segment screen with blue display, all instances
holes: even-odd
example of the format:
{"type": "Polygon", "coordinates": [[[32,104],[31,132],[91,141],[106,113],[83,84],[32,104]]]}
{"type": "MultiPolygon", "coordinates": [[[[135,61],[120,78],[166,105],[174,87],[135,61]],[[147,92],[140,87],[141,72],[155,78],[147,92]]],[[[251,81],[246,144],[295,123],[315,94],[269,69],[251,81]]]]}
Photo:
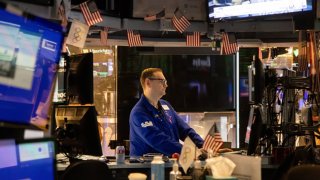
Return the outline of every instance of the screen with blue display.
{"type": "Polygon", "coordinates": [[[12,139],[8,139],[4,140],[0,140],[0,177],[7,179],[21,179],[44,180],[42,179],[51,180],[55,179],[56,162],[55,164],[55,144],[53,140],[49,139],[27,140],[22,141],[24,142],[17,142],[12,139]]]}
{"type": "Polygon", "coordinates": [[[282,14],[295,13],[300,12],[313,11],[313,4],[312,0],[208,0],[209,18],[212,21],[222,19],[235,19],[251,17],[264,16],[282,14]]]}
{"type": "Polygon", "coordinates": [[[0,121],[18,124],[29,124],[32,122],[47,121],[49,107],[51,100],[52,87],[60,57],[61,48],[63,36],[61,26],[38,17],[27,15],[19,16],[6,11],[5,5],[0,4],[0,81],[0,107],[1,111],[6,113],[0,113],[0,121]]]}

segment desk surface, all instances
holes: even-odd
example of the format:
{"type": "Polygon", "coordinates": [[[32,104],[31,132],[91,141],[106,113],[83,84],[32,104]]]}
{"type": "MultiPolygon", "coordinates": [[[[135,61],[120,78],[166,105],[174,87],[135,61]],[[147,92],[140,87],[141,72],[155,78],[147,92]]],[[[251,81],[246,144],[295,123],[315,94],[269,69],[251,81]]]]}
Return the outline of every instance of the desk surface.
{"type": "MultiPolygon", "coordinates": [[[[151,168],[151,164],[150,162],[136,163],[131,163],[127,160],[123,163],[111,162],[107,162],[109,169],[136,169],[147,168],[151,168]]],[[[64,157],[66,156],[62,154],[58,154],[57,157],[57,171],[64,171],[70,164],[67,157],[64,157]]],[[[80,159],[85,160],[100,160],[99,157],[86,155],[82,155],[80,159]]],[[[169,161],[165,163],[165,168],[173,167],[172,166],[173,162],[171,161],[169,161]]]]}
{"type": "MultiPolygon", "coordinates": [[[[151,168],[151,164],[150,162],[138,163],[131,163],[126,161],[125,163],[108,162],[107,164],[110,170],[111,169],[136,169],[147,168],[151,168]]],[[[68,162],[58,162],[57,165],[57,171],[63,171],[71,164],[68,162]]],[[[170,162],[166,162],[165,164],[165,168],[171,168],[173,163],[170,162]]]]}
{"type": "MultiPolygon", "coordinates": [[[[131,163],[127,160],[126,159],[125,163],[109,162],[107,163],[109,168],[112,169],[136,169],[147,168],[151,168],[151,164],[150,162],[138,163],[131,163]]],[[[67,158],[62,154],[58,154],[57,157],[57,171],[64,171],[70,164],[67,158]]],[[[276,164],[262,164],[261,167],[263,169],[276,169],[280,166],[276,164]]],[[[99,160],[100,157],[84,155],[80,157],[82,158],[80,159],[87,160],[99,160]]],[[[165,163],[165,168],[169,168],[172,167],[173,162],[171,161],[169,161],[165,163]]],[[[203,160],[203,167],[205,163],[203,160]]]]}
{"type": "MultiPolygon", "coordinates": [[[[138,172],[146,174],[149,176],[151,169],[151,164],[150,162],[138,163],[130,163],[127,159],[125,163],[107,162],[108,166],[112,173],[113,177],[113,179],[118,180],[127,180],[128,178],[128,174],[132,173],[133,172],[138,172]]],[[[262,180],[267,180],[271,179],[273,174],[277,169],[280,165],[267,164],[263,164],[262,162],[261,167],[261,172],[262,180]]],[[[57,161],[58,159],[57,168],[58,173],[62,174],[65,170],[70,164],[67,158],[63,155],[57,155],[57,161]]],[[[170,161],[165,163],[165,170],[167,176],[170,173],[171,169],[173,163],[170,161]]],[[[94,159],[95,160],[99,160],[99,157],[91,156],[81,156],[81,159],[86,160],[94,159]]],[[[205,163],[203,160],[203,167],[205,163]]],[[[181,171],[182,173],[182,168],[181,171]]]]}

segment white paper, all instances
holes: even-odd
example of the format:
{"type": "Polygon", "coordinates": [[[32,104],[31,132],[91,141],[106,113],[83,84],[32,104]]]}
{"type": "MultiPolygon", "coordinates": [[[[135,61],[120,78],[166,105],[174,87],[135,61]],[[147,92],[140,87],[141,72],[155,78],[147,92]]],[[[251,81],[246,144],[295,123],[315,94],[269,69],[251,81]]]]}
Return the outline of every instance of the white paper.
{"type": "Polygon", "coordinates": [[[90,27],[85,24],[80,22],[81,21],[73,20],[68,36],[66,43],[67,44],[72,45],[77,47],[82,48],[84,47],[85,43],[89,28],[90,27]]]}
{"type": "Polygon", "coordinates": [[[233,162],[228,158],[220,156],[212,158],[206,160],[206,165],[210,167],[212,174],[213,177],[218,179],[219,178],[226,178],[231,177],[233,171],[236,166],[234,162],[233,162]]]}
{"type": "Polygon", "coordinates": [[[238,180],[261,180],[261,157],[248,156],[235,154],[224,154],[224,157],[226,157],[233,161],[236,165],[236,166],[234,170],[232,176],[234,176],[238,178],[238,180]]]}
{"type": "Polygon", "coordinates": [[[179,161],[179,162],[183,169],[186,174],[187,172],[187,171],[190,166],[193,162],[195,158],[196,152],[196,147],[192,140],[188,137],[187,137],[184,142],[184,144],[180,154],[179,161]]]}

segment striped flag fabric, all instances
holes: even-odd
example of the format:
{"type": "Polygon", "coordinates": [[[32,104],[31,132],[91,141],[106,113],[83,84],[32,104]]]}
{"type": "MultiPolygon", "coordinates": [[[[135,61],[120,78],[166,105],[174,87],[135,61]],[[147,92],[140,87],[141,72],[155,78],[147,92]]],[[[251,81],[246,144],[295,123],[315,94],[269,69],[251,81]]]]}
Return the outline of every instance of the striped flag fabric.
{"type": "Polygon", "coordinates": [[[222,50],[221,48],[222,54],[227,55],[229,55],[237,52],[238,51],[238,47],[235,36],[232,32],[232,34],[225,33],[222,33],[222,50]]]}
{"type": "Polygon", "coordinates": [[[190,33],[187,33],[186,40],[186,46],[192,46],[196,47],[200,46],[200,32],[194,32],[190,33]]]}
{"type": "Polygon", "coordinates": [[[204,140],[203,149],[205,149],[207,151],[212,150],[214,154],[215,153],[220,149],[223,144],[223,142],[220,133],[215,131],[215,125],[213,125],[206,136],[204,140]]]}
{"type": "Polygon", "coordinates": [[[80,4],[80,8],[81,10],[85,20],[88,26],[90,26],[100,22],[103,21],[103,20],[97,7],[95,1],[91,0],[84,2],[80,4]]]}
{"type": "Polygon", "coordinates": [[[108,35],[109,28],[108,27],[104,27],[102,31],[100,31],[100,40],[101,44],[106,45],[107,45],[108,35]]]}
{"type": "Polygon", "coordinates": [[[129,47],[138,46],[139,46],[143,45],[140,34],[138,31],[128,29],[127,32],[128,43],[129,47]]]}
{"type": "Polygon", "coordinates": [[[161,18],[165,16],[165,9],[163,9],[163,10],[159,12],[154,15],[144,17],[144,20],[147,21],[153,21],[161,18]]]}
{"type": "Polygon", "coordinates": [[[173,25],[178,32],[183,33],[190,25],[190,23],[187,18],[183,15],[181,11],[177,8],[174,13],[174,17],[173,15],[172,21],[173,25]]]}

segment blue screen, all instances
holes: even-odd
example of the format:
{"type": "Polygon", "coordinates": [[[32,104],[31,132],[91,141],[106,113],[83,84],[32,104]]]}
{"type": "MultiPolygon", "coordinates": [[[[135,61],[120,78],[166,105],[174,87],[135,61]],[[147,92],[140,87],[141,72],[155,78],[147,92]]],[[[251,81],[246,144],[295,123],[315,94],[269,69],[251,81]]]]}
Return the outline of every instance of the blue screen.
{"type": "Polygon", "coordinates": [[[0,96],[0,121],[21,124],[28,124],[32,122],[45,121],[48,119],[48,111],[51,100],[52,87],[60,57],[61,48],[63,35],[61,26],[37,17],[30,16],[20,16],[12,14],[5,10],[0,8],[0,96]]]}
{"type": "Polygon", "coordinates": [[[50,140],[33,140],[25,142],[20,142],[16,143],[15,140],[8,139],[10,140],[0,140],[0,177],[9,180],[23,179],[42,180],[44,179],[49,180],[55,180],[55,165],[56,167],[55,158],[54,141],[50,140]]]}

